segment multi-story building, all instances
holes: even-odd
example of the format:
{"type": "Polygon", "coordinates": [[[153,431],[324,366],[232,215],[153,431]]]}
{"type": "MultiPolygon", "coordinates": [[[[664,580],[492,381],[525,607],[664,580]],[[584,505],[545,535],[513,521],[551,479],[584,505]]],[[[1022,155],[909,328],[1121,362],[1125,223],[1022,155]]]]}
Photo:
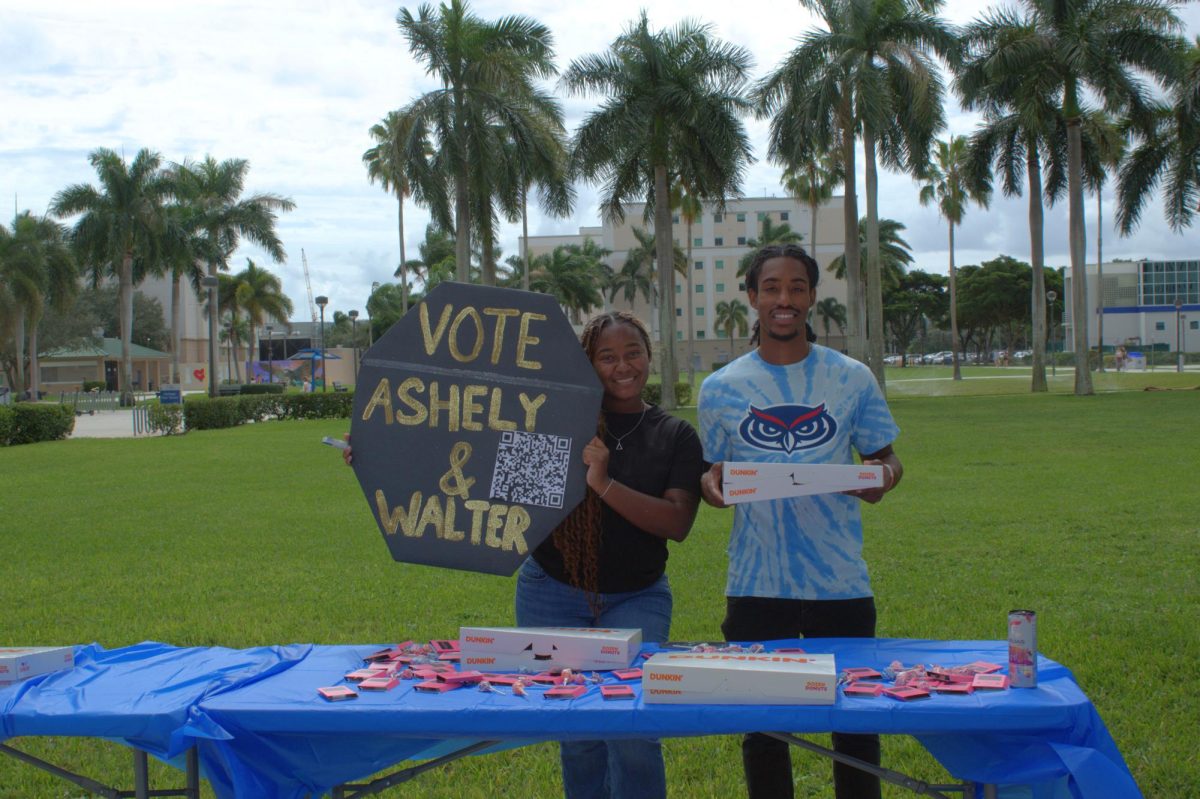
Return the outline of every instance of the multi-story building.
{"type": "MultiPolygon", "coordinates": [[[[1088,321],[1088,343],[1094,347],[1098,339],[1100,314],[1103,314],[1103,348],[1110,353],[1118,344],[1174,352],[1194,350],[1200,345],[1200,260],[1143,260],[1105,262],[1100,276],[1094,263],[1087,266],[1087,306],[1090,310],[1088,321]]],[[[1068,300],[1061,334],[1068,350],[1073,349],[1072,314],[1068,300]]],[[[1067,298],[1072,297],[1072,278],[1068,269],[1065,276],[1065,291],[1067,298]]]]}
{"type": "MultiPolygon", "coordinates": [[[[835,279],[827,269],[830,262],[844,251],[844,229],[841,196],[835,196],[817,208],[816,245],[811,245],[812,209],[791,197],[758,197],[730,200],[722,210],[707,202],[700,217],[693,222],[690,243],[686,222],[676,215],[671,226],[676,245],[690,255],[687,278],[675,275],[676,337],[676,359],[682,370],[687,368],[688,341],[690,336],[695,367],[708,369],[748,350],[748,338],[734,329],[732,341],[726,330],[716,324],[718,304],[735,300],[747,305],[744,281],[738,275],[740,261],[750,250],[749,242],[761,238],[764,218],[774,225],[785,224],[805,238],[801,245],[815,256],[822,270],[817,292],[818,300],[830,297],[845,305],[847,294],[845,281],[835,279]]],[[[576,235],[530,236],[527,249],[532,257],[553,251],[556,246],[582,243],[588,237],[612,253],[606,261],[614,273],[622,267],[631,249],[639,246],[632,230],[636,227],[653,232],[653,220],[644,220],[645,204],[627,204],[625,220],[619,223],[608,221],[599,226],[581,228],[576,235]]],[[[640,294],[632,304],[619,295],[611,299],[606,295],[605,307],[631,310],[647,323],[657,339],[658,315],[640,294]]],[[[845,334],[833,324],[827,337],[820,320],[814,312],[812,323],[821,343],[845,350],[845,334]]],[[[753,325],[754,313],[747,308],[747,321],[753,325]]]]}

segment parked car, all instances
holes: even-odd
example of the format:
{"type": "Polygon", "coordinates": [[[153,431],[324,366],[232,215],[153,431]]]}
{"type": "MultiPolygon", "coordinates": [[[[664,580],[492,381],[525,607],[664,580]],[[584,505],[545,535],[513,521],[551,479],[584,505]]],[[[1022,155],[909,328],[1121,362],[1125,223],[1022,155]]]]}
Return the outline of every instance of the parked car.
{"type": "Polygon", "coordinates": [[[902,356],[894,354],[892,355],[885,356],[884,361],[885,365],[899,366],[902,362],[902,356]]]}

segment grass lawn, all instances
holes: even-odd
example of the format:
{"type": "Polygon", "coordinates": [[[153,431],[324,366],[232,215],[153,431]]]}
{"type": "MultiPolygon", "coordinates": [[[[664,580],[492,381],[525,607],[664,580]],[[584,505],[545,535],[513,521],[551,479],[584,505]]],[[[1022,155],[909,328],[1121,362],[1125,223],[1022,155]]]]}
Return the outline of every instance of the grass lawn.
{"type": "MultiPolygon", "coordinates": [[[[1200,714],[1199,550],[1195,459],[1200,391],[1116,391],[1075,399],[1061,369],[1053,394],[1030,397],[1026,378],[1010,396],[916,396],[919,369],[888,371],[891,405],[903,432],[896,449],[907,466],[904,484],[878,507],[866,507],[866,555],[872,571],[883,637],[1002,639],[1009,608],[1037,609],[1041,651],[1069,666],[1097,706],[1147,797],[1192,797],[1200,780],[1194,740],[1200,714]]],[[[347,422],[280,422],[171,438],[66,441],[0,449],[0,644],[100,643],[111,648],[143,641],[240,647],[289,642],[372,643],[455,636],[461,624],[511,624],[514,580],[392,563],[351,471],[319,439],[346,431],[347,422]]],[[[730,512],[703,508],[689,540],[674,548],[669,570],[675,593],[674,637],[707,640],[719,636],[730,512]]],[[[495,799],[499,785],[506,796],[560,796],[556,748],[545,745],[456,763],[403,789],[428,797],[495,799]]],[[[738,739],[726,736],[666,741],[669,785],[676,797],[743,796],[738,739]]],[[[113,744],[65,739],[21,739],[18,746],[106,782],[125,782],[129,753],[113,744]]],[[[81,791],[9,758],[0,758],[0,799],[76,797],[81,791]]],[[[884,740],[884,764],[930,781],[946,779],[936,763],[910,738],[884,740]]],[[[830,797],[828,764],[797,752],[797,796],[830,797]]],[[[1158,372],[1155,385],[1196,386],[1200,376],[1158,372]]],[[[912,795],[884,787],[889,798],[912,795]]]]}

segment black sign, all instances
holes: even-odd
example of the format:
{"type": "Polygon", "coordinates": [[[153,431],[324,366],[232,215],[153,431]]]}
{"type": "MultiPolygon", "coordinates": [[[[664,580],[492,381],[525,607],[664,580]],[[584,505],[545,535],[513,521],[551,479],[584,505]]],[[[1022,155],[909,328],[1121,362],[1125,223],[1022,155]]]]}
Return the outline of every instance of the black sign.
{"type": "Polygon", "coordinates": [[[509,576],[584,496],[586,471],[580,455],[595,433],[603,390],[568,321],[551,295],[448,282],[440,284],[365,353],[358,377],[351,429],[355,472],[394,560],[509,576]]]}

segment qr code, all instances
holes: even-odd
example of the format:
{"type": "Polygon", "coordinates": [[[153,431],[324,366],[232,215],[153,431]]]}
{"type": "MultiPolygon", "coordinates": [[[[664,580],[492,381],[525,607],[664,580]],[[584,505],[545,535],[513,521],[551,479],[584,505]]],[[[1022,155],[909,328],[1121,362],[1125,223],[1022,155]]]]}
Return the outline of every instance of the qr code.
{"type": "Polygon", "coordinates": [[[562,508],[572,441],[566,437],[506,430],[502,435],[497,453],[490,494],[492,499],[551,508],[562,508]]]}

